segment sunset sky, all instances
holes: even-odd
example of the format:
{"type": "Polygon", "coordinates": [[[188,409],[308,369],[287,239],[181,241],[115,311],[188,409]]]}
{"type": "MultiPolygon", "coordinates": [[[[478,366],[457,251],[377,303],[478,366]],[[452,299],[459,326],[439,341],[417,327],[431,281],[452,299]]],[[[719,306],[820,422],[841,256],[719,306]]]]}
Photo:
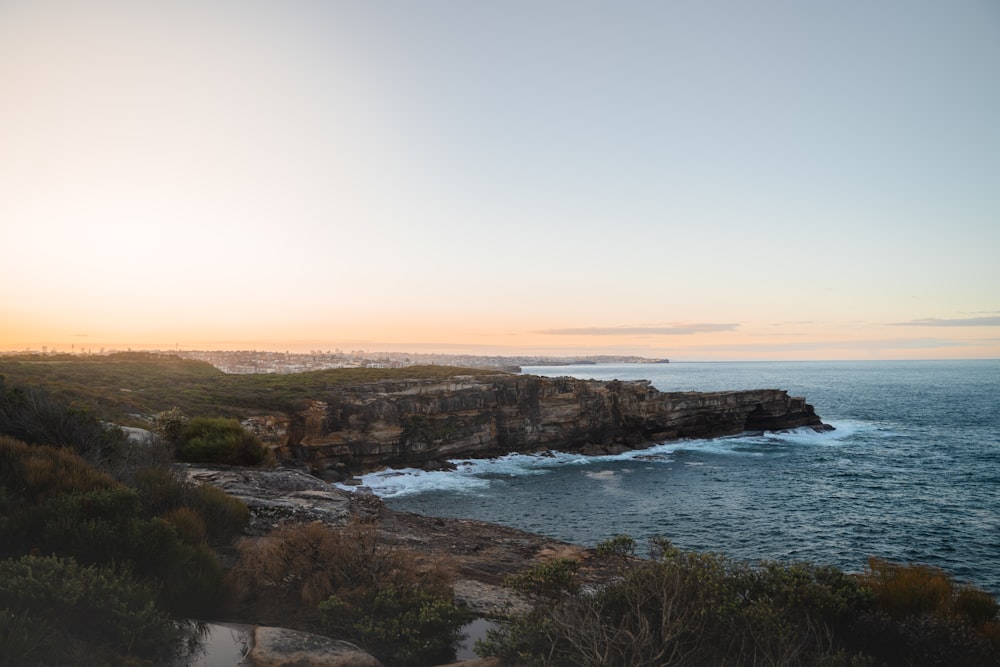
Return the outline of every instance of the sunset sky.
{"type": "Polygon", "coordinates": [[[0,0],[0,350],[113,348],[438,351],[492,354],[632,354],[684,360],[1000,358],[1000,4],[995,0],[694,1],[197,1],[0,0]]]}

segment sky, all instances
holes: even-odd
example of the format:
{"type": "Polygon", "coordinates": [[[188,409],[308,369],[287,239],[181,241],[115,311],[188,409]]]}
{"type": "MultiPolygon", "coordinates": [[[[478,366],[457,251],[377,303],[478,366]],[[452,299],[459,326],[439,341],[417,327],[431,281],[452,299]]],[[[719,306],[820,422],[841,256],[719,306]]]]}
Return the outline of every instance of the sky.
{"type": "Polygon", "coordinates": [[[224,1],[0,0],[0,350],[199,349],[347,350],[561,355],[630,354],[682,361],[733,360],[1000,358],[1000,4],[995,0],[693,1],[252,0],[224,1]]]}

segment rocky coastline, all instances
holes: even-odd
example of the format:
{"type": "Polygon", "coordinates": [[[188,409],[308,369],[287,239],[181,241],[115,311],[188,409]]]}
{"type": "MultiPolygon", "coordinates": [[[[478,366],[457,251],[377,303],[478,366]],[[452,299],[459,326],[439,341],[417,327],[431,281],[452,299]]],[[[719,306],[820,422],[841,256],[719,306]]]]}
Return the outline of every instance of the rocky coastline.
{"type": "MultiPolygon", "coordinates": [[[[376,525],[380,542],[389,548],[405,550],[416,566],[447,560],[453,573],[453,594],[455,602],[475,617],[492,618],[527,609],[528,603],[503,585],[507,577],[554,558],[568,557],[580,560],[582,581],[594,583],[605,581],[614,573],[613,562],[597,556],[594,550],[520,530],[474,520],[439,518],[389,510],[377,497],[363,489],[345,491],[300,470],[286,468],[266,469],[174,463],[174,473],[191,483],[212,485],[243,501],[250,509],[249,537],[262,536],[287,523],[319,522],[336,529],[355,521],[376,525]]],[[[224,622],[243,624],[248,651],[242,664],[254,667],[289,667],[293,665],[349,665],[370,667],[380,664],[355,645],[322,637],[314,612],[275,604],[271,601],[221,611],[224,622]]],[[[496,660],[484,659],[453,663],[471,666],[498,666],[496,660]]]]}
{"type": "Polygon", "coordinates": [[[418,467],[430,469],[447,465],[448,459],[493,457],[509,453],[535,453],[549,450],[576,451],[586,454],[618,453],[676,439],[718,437],[748,431],[782,430],[803,427],[827,429],[809,403],[780,389],[710,392],[660,392],[647,381],[603,381],[502,374],[388,381],[343,386],[325,394],[323,400],[306,399],[298,410],[288,414],[258,415],[243,422],[274,450],[283,464],[297,466],[328,481],[340,481],[362,473],[389,467],[418,467]]]}
{"type": "MultiPolygon", "coordinates": [[[[362,384],[342,388],[332,400],[309,400],[294,414],[256,416],[243,422],[275,450],[284,466],[274,469],[175,464],[177,474],[195,484],[210,484],[245,502],[250,511],[249,535],[264,535],[286,523],[318,522],[337,528],[358,521],[375,525],[382,543],[408,552],[418,565],[447,560],[454,574],[454,601],[477,617],[497,617],[528,604],[502,585],[507,578],[548,560],[568,557],[580,562],[581,582],[597,585],[615,575],[615,565],[592,549],[503,526],[473,520],[430,517],[391,510],[364,488],[346,492],[329,482],[349,480],[353,474],[386,467],[419,466],[429,468],[448,466],[447,460],[557,450],[596,454],[620,452],[678,438],[718,437],[742,432],[799,428],[829,429],[804,400],[773,389],[703,393],[661,393],[646,382],[606,382],[500,374],[493,376],[461,376],[446,380],[411,380],[362,384]]],[[[249,665],[298,664],[379,664],[357,647],[316,637],[315,618],[294,610],[265,604],[233,611],[234,620],[253,625],[249,665]]],[[[475,660],[462,664],[495,665],[492,660],[475,660]]]]}

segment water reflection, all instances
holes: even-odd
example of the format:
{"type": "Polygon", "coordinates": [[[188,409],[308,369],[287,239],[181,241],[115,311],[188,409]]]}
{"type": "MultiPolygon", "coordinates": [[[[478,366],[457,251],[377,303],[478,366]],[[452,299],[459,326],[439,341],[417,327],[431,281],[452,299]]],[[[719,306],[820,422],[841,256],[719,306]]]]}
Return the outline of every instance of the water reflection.
{"type": "Polygon", "coordinates": [[[498,626],[494,622],[484,618],[477,618],[461,628],[464,637],[460,642],[456,651],[456,660],[466,660],[473,659],[478,657],[474,651],[475,642],[480,639],[485,639],[487,633],[490,629],[494,629],[498,626]]]}
{"type": "Polygon", "coordinates": [[[177,655],[162,663],[159,667],[239,667],[250,664],[245,659],[252,647],[253,626],[247,625],[223,623],[208,623],[193,620],[184,622],[183,627],[184,640],[177,655]]]}

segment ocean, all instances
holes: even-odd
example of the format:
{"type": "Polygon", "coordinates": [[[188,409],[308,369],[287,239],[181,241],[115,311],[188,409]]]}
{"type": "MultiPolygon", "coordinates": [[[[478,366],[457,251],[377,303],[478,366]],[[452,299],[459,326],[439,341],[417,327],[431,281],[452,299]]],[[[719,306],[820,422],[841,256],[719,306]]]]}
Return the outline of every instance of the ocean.
{"type": "Polygon", "coordinates": [[[395,509],[436,516],[474,518],[511,526],[588,546],[625,532],[643,544],[652,536],[663,536],[682,549],[717,552],[739,560],[809,561],[861,572],[870,556],[939,566],[961,580],[1000,596],[1000,360],[976,361],[753,362],[592,365],[523,368],[526,374],[602,379],[647,379],[662,391],[780,388],[807,399],[834,431],[819,433],[809,430],[670,442],[616,456],[589,457],[573,454],[550,456],[513,455],[491,460],[456,461],[458,469],[450,472],[384,471],[364,476],[363,482],[395,509]]]}

